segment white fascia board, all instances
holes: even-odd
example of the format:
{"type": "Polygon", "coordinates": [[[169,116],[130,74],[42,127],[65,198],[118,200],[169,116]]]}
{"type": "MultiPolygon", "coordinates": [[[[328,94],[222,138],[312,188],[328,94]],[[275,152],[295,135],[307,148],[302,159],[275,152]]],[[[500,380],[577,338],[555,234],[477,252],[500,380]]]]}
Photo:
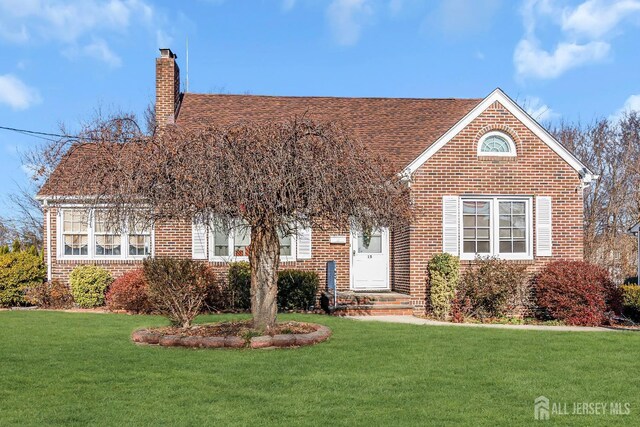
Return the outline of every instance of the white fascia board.
{"type": "Polygon", "coordinates": [[[491,105],[497,101],[502,105],[566,162],[579,173],[582,181],[586,184],[598,178],[592,172],[569,151],[565,148],[539,124],[516,103],[510,98],[499,88],[497,88],[468,113],[455,125],[445,133],[406,167],[404,173],[407,174],[412,174],[448,142],[452,139],[475,119],[491,105]]]}

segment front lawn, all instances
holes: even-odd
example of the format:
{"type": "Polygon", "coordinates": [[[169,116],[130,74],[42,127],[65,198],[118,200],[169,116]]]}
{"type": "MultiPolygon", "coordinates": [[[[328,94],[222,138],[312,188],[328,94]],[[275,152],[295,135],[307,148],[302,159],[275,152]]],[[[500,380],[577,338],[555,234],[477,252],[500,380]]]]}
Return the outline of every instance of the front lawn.
{"type": "MultiPolygon", "coordinates": [[[[282,319],[317,322],[331,326],[334,335],[326,342],[313,347],[277,350],[201,350],[136,346],[130,342],[130,333],[138,327],[167,324],[161,317],[109,314],[6,311],[0,313],[0,425],[82,424],[115,425],[328,425],[521,425],[534,423],[533,399],[544,394],[553,402],[565,402],[570,413],[574,402],[629,402],[631,415],[552,415],[552,423],[584,425],[640,425],[640,332],[557,332],[401,325],[306,315],[285,315],[282,319]]],[[[198,321],[227,320],[243,316],[203,316],[198,321]]]]}

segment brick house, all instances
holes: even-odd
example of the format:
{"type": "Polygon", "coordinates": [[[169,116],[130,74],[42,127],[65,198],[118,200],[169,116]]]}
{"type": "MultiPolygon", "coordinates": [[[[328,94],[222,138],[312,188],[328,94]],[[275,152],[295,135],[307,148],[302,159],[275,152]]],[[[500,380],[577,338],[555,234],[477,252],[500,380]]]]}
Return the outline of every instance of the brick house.
{"type": "MultiPolygon", "coordinates": [[[[587,168],[501,90],[497,89],[483,99],[421,99],[294,97],[181,93],[179,70],[174,53],[163,48],[156,62],[156,120],[158,125],[197,126],[205,123],[228,124],[242,119],[261,120],[285,119],[305,113],[316,120],[339,120],[374,151],[382,155],[407,177],[416,207],[415,221],[405,226],[374,231],[367,246],[361,234],[345,230],[300,230],[297,236],[281,240],[282,267],[314,270],[324,279],[328,260],[336,260],[338,290],[347,293],[367,292],[372,299],[382,301],[378,313],[424,313],[427,296],[426,263],[435,253],[448,252],[460,257],[464,266],[478,255],[492,255],[527,265],[532,273],[553,258],[581,259],[583,255],[582,230],[583,188],[595,178],[587,168]]],[[[49,279],[67,280],[69,272],[79,264],[97,264],[111,270],[115,276],[138,266],[146,256],[189,257],[206,260],[222,271],[229,261],[245,259],[249,236],[239,231],[226,232],[192,225],[191,221],[155,224],[151,230],[128,230],[120,234],[110,234],[97,212],[82,206],[82,195],[74,192],[74,162],[82,162],[87,150],[75,150],[65,157],[38,194],[45,212],[45,251],[49,279]]]]}

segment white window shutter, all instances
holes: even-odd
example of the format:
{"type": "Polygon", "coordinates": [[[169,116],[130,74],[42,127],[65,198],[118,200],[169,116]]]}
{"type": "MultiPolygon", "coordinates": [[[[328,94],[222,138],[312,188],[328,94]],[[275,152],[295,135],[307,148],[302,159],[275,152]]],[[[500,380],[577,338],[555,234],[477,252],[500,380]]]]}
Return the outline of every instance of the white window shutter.
{"type": "Polygon", "coordinates": [[[193,222],[192,227],[192,259],[207,259],[207,228],[205,224],[197,222],[193,222]]]}
{"type": "Polygon", "coordinates": [[[443,252],[458,256],[459,252],[459,198],[456,196],[443,196],[443,252]]]}
{"type": "Polygon", "coordinates": [[[311,259],[312,255],[312,249],[311,228],[304,228],[298,227],[296,239],[296,255],[297,259],[311,259]]]}
{"type": "Polygon", "coordinates": [[[552,208],[551,197],[539,196],[536,199],[536,226],[537,256],[552,256],[552,208]]]}

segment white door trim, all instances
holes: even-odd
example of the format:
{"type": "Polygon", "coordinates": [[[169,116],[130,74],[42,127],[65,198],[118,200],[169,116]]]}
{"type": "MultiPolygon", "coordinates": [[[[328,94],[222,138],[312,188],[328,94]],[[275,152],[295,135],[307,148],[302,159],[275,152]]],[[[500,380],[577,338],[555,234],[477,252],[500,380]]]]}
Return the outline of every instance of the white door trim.
{"type": "Polygon", "coordinates": [[[390,272],[390,234],[388,228],[384,228],[382,235],[382,257],[378,257],[378,260],[385,260],[384,271],[385,287],[363,287],[359,288],[355,286],[356,281],[355,278],[356,270],[354,267],[354,257],[356,254],[356,249],[355,245],[357,241],[357,235],[355,231],[352,231],[349,236],[350,240],[350,254],[349,258],[350,278],[350,289],[356,291],[386,291],[391,289],[390,272]]]}

